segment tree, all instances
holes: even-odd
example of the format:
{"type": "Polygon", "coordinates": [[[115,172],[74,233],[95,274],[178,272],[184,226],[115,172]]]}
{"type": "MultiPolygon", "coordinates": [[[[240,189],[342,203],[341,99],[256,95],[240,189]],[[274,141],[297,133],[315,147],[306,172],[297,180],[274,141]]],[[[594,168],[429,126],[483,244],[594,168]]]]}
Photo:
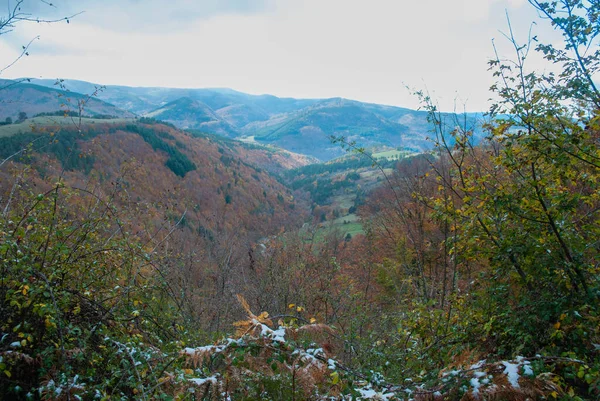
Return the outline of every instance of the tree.
{"type": "Polygon", "coordinates": [[[543,43],[535,35],[523,44],[516,39],[509,20],[507,37],[514,49],[514,58],[490,60],[490,66],[498,82],[490,88],[500,98],[492,107],[487,139],[479,147],[473,144],[471,128],[446,120],[425,95],[435,131],[439,156],[433,167],[440,184],[437,193],[428,198],[442,221],[457,222],[445,244],[452,260],[462,260],[461,264],[486,262],[480,268],[479,292],[472,305],[484,311],[483,320],[489,322],[488,330],[483,336],[497,353],[533,352],[545,349],[573,352],[573,342],[587,348],[597,332],[577,331],[578,325],[558,330],[561,317],[576,313],[592,327],[598,312],[599,253],[597,239],[600,234],[600,199],[598,188],[600,177],[600,152],[597,145],[600,134],[600,96],[594,80],[598,72],[600,57],[598,46],[600,3],[582,0],[540,2],[532,0],[531,4],[564,36],[563,48],[543,43]],[[560,73],[540,72],[529,67],[529,59],[532,52],[540,53],[560,73]],[[578,310],[588,310],[589,314],[582,315],[578,310]],[[477,299],[486,300],[477,306],[477,299]]]}
{"type": "Polygon", "coordinates": [[[12,118],[11,117],[7,117],[5,120],[5,124],[8,125],[12,124],[13,122],[12,118]]]}
{"type": "MultiPolygon", "coordinates": [[[[375,241],[379,262],[377,278],[384,302],[393,306],[386,314],[392,327],[407,327],[411,341],[421,346],[423,359],[417,366],[440,366],[445,348],[453,358],[465,349],[487,359],[520,355],[568,355],[580,358],[596,372],[600,364],[593,350],[600,333],[598,327],[599,303],[600,173],[600,97],[594,80],[598,77],[600,3],[574,0],[545,3],[530,1],[550,23],[564,34],[564,46],[544,44],[534,35],[524,44],[517,42],[509,22],[507,37],[514,48],[513,58],[491,60],[490,66],[498,82],[491,89],[499,96],[485,125],[487,138],[477,145],[473,139],[473,129],[460,117],[441,113],[426,94],[422,93],[435,135],[436,149],[426,162],[429,168],[397,174],[359,210],[368,224],[369,240],[375,241]],[[532,52],[537,52],[552,65],[545,73],[528,65],[532,52]]],[[[582,399],[598,399],[597,374],[592,372],[588,379],[563,384],[582,399]]],[[[396,340],[398,351],[384,359],[410,360],[410,352],[401,354],[402,341],[396,340]]],[[[567,378],[570,372],[562,366],[557,375],[567,378]]],[[[385,337],[385,329],[374,331],[385,337]]],[[[399,169],[408,167],[400,162],[399,169]]]]}
{"type": "Polygon", "coordinates": [[[21,111],[20,113],[19,111],[18,117],[16,121],[16,123],[21,123],[25,121],[28,117],[26,112],[21,111]]]}

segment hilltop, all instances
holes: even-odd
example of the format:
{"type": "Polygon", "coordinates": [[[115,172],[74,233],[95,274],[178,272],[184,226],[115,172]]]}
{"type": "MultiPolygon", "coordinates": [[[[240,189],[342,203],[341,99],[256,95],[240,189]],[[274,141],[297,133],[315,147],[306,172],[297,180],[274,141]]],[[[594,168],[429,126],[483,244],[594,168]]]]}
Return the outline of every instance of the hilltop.
{"type": "Polygon", "coordinates": [[[7,117],[17,121],[20,112],[24,112],[28,116],[32,117],[39,113],[66,112],[72,111],[77,112],[82,109],[87,116],[133,117],[134,113],[120,108],[93,95],[97,90],[81,93],[64,90],[59,85],[50,87],[32,84],[26,81],[18,82],[7,80],[0,80],[0,121],[4,121],[7,117]]]}
{"type": "MultiPolygon", "coordinates": [[[[417,151],[424,151],[433,148],[433,142],[429,140],[428,116],[427,112],[398,107],[374,104],[339,98],[325,99],[305,99],[281,98],[270,95],[252,95],[225,88],[188,89],[174,88],[147,88],[120,86],[103,86],[83,81],[65,80],[59,83],[70,91],[81,93],[97,92],[97,98],[112,104],[126,112],[167,121],[181,129],[194,129],[238,139],[245,138],[264,144],[276,145],[293,152],[300,153],[325,161],[341,156],[344,152],[336,145],[331,143],[330,136],[344,136],[362,146],[388,146],[417,151]]],[[[479,137],[481,114],[473,113],[467,115],[463,122],[479,137]]],[[[57,82],[50,80],[31,80],[39,86],[54,87],[57,82]]],[[[451,118],[450,114],[442,114],[447,118],[451,118]]]]}

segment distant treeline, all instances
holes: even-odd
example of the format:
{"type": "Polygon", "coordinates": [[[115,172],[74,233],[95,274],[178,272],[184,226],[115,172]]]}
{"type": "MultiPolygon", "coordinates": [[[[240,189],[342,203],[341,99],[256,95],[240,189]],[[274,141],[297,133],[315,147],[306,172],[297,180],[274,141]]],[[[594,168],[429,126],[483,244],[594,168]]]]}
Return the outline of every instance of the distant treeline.
{"type": "Polygon", "coordinates": [[[146,117],[142,117],[138,119],[139,124],[140,123],[150,125],[158,125],[158,124],[167,126],[174,129],[179,129],[174,125],[165,121],[155,119],[155,118],[146,117]]]}
{"type": "MultiPolygon", "coordinates": [[[[327,163],[319,164],[313,164],[290,170],[285,173],[285,177],[289,179],[294,179],[294,177],[305,176],[311,176],[329,173],[333,173],[348,170],[356,170],[361,168],[374,166],[374,161],[366,157],[348,157],[327,163]]],[[[383,168],[392,168],[398,161],[387,160],[377,160],[377,165],[383,168]]]]}
{"type": "Polygon", "coordinates": [[[118,116],[106,114],[95,114],[91,115],[79,114],[79,112],[72,110],[58,110],[53,112],[44,112],[36,114],[34,117],[56,116],[63,117],[87,118],[100,119],[115,119],[119,118],[118,116]]]}

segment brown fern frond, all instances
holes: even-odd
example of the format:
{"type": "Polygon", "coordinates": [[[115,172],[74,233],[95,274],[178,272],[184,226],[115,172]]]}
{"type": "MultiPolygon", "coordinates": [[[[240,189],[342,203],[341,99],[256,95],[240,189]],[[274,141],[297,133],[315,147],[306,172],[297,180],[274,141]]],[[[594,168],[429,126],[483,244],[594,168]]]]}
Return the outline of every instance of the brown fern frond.
{"type": "Polygon", "coordinates": [[[245,320],[232,323],[236,328],[236,334],[235,332],[236,337],[241,337],[247,334],[252,331],[255,326],[255,322],[251,319],[247,319],[249,320],[245,320]]]}
{"type": "Polygon", "coordinates": [[[236,296],[241,305],[244,309],[248,315],[249,318],[256,318],[256,317],[252,312],[247,301],[245,299],[241,294],[236,294],[236,296]]]}
{"type": "Polygon", "coordinates": [[[242,295],[236,294],[237,298],[241,305],[248,315],[248,319],[235,322],[233,324],[236,328],[236,336],[240,337],[249,333],[255,330],[262,324],[273,327],[273,322],[269,319],[269,315],[266,311],[257,316],[252,312],[248,303],[242,295]]]}

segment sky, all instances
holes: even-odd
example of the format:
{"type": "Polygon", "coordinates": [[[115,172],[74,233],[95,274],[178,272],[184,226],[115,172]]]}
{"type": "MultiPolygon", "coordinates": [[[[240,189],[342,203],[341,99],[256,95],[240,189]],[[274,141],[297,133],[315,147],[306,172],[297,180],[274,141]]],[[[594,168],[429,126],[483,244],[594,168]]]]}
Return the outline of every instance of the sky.
{"type": "MultiPolygon", "coordinates": [[[[53,7],[40,0],[24,0],[22,12],[48,19],[59,18],[82,12],[69,20],[56,23],[20,23],[10,32],[0,35],[0,66],[7,66],[17,57],[22,46],[39,35],[29,49],[29,54],[1,74],[0,79],[21,77],[78,79],[101,84],[198,88],[225,87],[253,94],[271,94],[282,97],[313,98],[341,97],[369,102],[415,108],[420,105],[412,90],[427,90],[443,110],[485,111],[489,108],[490,88],[494,81],[487,63],[494,54],[492,39],[502,56],[510,57],[510,45],[503,35],[507,30],[507,13],[518,38],[525,40],[532,25],[535,32],[554,35],[546,21],[542,21],[526,0],[52,0],[53,7]]],[[[4,16],[8,7],[15,4],[16,0],[0,0],[0,16],[4,16]]]]}

